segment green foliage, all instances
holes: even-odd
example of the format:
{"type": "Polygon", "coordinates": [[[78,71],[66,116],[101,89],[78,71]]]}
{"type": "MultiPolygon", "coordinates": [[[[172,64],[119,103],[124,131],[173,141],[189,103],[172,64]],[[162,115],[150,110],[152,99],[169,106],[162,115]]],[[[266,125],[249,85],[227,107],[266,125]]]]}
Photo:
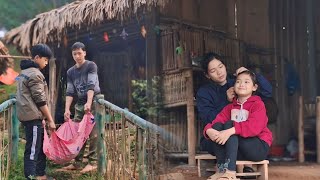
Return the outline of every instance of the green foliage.
{"type": "MultiPolygon", "coordinates": [[[[79,172],[80,171],[61,172],[57,172],[56,169],[63,167],[60,165],[55,164],[50,161],[47,161],[47,167],[46,169],[47,175],[53,177],[58,180],[72,179],[83,180],[94,180],[99,179],[98,174],[98,173],[83,174],[82,176],[79,172]]],[[[24,175],[23,164],[24,148],[25,144],[21,143],[19,143],[18,152],[18,158],[17,163],[12,165],[10,169],[9,175],[9,179],[12,180],[25,180],[24,175]]]]}
{"type": "Polygon", "coordinates": [[[15,94],[16,92],[16,84],[12,84],[14,85],[0,85],[0,90],[3,91],[4,91],[4,93],[0,93],[0,103],[4,102],[4,101],[9,99],[10,94],[15,94]]]}
{"type": "Polygon", "coordinates": [[[20,143],[19,142],[18,151],[18,158],[17,162],[10,167],[9,178],[11,180],[24,180],[25,178],[24,179],[23,162],[24,148],[24,144],[20,143]]]}
{"type": "Polygon", "coordinates": [[[148,105],[146,91],[147,85],[147,81],[145,80],[132,80],[132,86],[133,90],[132,94],[133,102],[133,112],[139,116],[143,118],[146,118],[147,116],[147,109],[148,105]]]}
{"type": "Polygon", "coordinates": [[[152,79],[151,87],[147,91],[147,81],[145,80],[132,80],[132,85],[133,93],[132,91],[133,105],[133,112],[139,116],[145,119],[148,117],[149,118],[153,118],[158,116],[159,114],[160,109],[162,105],[160,87],[160,77],[156,76],[152,79]]]}
{"type": "Polygon", "coordinates": [[[72,2],[73,0],[31,0],[26,1],[16,0],[0,0],[0,17],[1,21],[0,23],[0,27],[2,26],[8,29],[10,29],[16,27],[20,25],[24,22],[30,19],[35,17],[38,14],[55,8],[65,4],[69,2],[72,2]]]}

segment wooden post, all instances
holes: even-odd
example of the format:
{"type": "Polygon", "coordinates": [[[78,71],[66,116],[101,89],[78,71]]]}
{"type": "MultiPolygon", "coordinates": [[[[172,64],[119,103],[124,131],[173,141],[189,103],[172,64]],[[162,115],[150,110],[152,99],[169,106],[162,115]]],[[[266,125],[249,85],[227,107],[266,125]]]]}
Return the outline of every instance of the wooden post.
{"type": "MultiPolygon", "coordinates": [[[[98,172],[100,175],[104,175],[106,172],[106,147],[104,139],[105,135],[105,130],[106,114],[104,105],[101,105],[99,102],[95,101],[94,100],[95,111],[95,115],[96,127],[94,127],[98,129],[98,137],[97,139],[98,143],[97,148],[98,166],[98,172]]],[[[97,101],[104,99],[104,95],[100,95],[101,97],[102,98],[97,101]]]]}
{"type": "Polygon", "coordinates": [[[303,111],[304,107],[303,98],[302,96],[299,96],[299,107],[298,128],[298,134],[299,154],[298,159],[300,163],[304,162],[305,161],[304,150],[304,129],[303,124],[304,118],[303,111]]]}
{"type": "Polygon", "coordinates": [[[192,69],[185,71],[186,82],[187,94],[186,93],[187,99],[187,120],[188,146],[188,164],[194,166],[196,165],[195,155],[196,141],[195,121],[194,99],[193,86],[193,74],[192,69]]]}
{"type": "Polygon", "coordinates": [[[18,153],[19,135],[19,121],[17,117],[16,104],[13,104],[12,110],[12,114],[11,118],[12,122],[11,122],[12,142],[11,153],[12,151],[11,162],[15,164],[17,161],[18,157],[18,153]]]}
{"type": "Polygon", "coordinates": [[[145,141],[145,130],[138,128],[138,142],[135,143],[138,143],[138,150],[139,148],[138,157],[138,162],[139,176],[139,180],[145,180],[147,179],[145,161],[146,150],[145,147],[146,142],[145,141]]]}
{"type": "Polygon", "coordinates": [[[50,112],[53,118],[55,117],[55,108],[57,96],[56,78],[56,68],[55,59],[51,59],[49,62],[49,94],[48,98],[49,102],[48,104],[50,112]]]}
{"type": "Polygon", "coordinates": [[[320,163],[320,96],[317,96],[316,99],[316,129],[317,145],[316,147],[317,151],[317,163],[320,163]]]}

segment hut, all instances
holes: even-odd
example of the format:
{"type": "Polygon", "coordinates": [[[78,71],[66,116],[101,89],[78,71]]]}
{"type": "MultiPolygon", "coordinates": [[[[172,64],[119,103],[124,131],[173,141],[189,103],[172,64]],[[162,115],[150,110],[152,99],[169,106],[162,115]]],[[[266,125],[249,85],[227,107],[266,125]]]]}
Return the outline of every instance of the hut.
{"type": "Polygon", "coordinates": [[[194,155],[199,151],[199,141],[203,125],[197,119],[194,97],[199,86],[206,81],[199,67],[199,60],[204,53],[214,51],[223,55],[229,71],[233,72],[238,66],[251,66],[265,75],[273,85],[274,98],[278,106],[279,114],[270,125],[274,135],[274,145],[285,145],[289,139],[298,137],[298,100],[300,96],[304,99],[314,100],[319,93],[319,78],[315,73],[320,70],[318,58],[319,54],[320,40],[317,35],[320,30],[319,13],[316,8],[320,6],[320,2],[311,0],[307,1],[295,0],[262,0],[258,1],[250,0],[222,0],[123,0],[119,1],[101,0],[83,0],[71,3],[64,6],[39,15],[7,33],[5,37],[6,43],[15,45],[23,54],[28,54],[29,47],[37,43],[48,43],[54,50],[56,62],[50,62],[50,69],[47,73],[50,80],[51,98],[51,107],[57,118],[62,112],[64,103],[62,98],[65,87],[65,77],[66,71],[73,63],[70,51],[70,45],[77,41],[83,41],[88,47],[88,59],[95,61],[99,68],[99,76],[102,90],[107,100],[121,107],[132,110],[134,104],[132,80],[146,80],[148,104],[156,105],[156,116],[150,116],[146,118],[167,129],[178,137],[179,141],[172,141],[166,148],[169,153],[175,156],[189,156],[189,164],[195,164],[194,155]],[[294,84],[294,90],[290,92],[288,64],[299,78],[293,80],[301,85],[294,84]],[[153,81],[154,77],[160,77],[160,89],[154,88],[153,81]],[[157,107],[158,98],[161,98],[160,111],[157,107]]]}

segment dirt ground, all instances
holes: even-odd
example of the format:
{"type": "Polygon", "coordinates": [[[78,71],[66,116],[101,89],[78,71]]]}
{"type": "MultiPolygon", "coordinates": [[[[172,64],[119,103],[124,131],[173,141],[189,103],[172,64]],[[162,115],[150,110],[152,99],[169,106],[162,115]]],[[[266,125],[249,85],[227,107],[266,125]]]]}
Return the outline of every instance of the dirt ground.
{"type": "MultiPolygon", "coordinates": [[[[275,163],[271,162],[269,165],[269,180],[320,180],[320,164],[310,163],[298,164],[300,163],[294,162],[283,162],[279,163],[279,162],[275,163]]],[[[164,178],[163,180],[199,180],[206,180],[207,177],[213,174],[213,172],[205,172],[203,176],[205,177],[198,178],[197,169],[198,168],[186,165],[179,165],[170,169],[168,173],[172,173],[170,178],[164,178]]]]}

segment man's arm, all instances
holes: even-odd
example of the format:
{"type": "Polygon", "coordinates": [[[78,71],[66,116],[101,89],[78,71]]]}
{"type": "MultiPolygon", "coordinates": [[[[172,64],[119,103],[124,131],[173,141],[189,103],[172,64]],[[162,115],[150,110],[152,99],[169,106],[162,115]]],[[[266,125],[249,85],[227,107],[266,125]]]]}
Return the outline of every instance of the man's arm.
{"type": "Polygon", "coordinates": [[[70,118],[70,113],[71,115],[70,111],[70,107],[72,103],[73,99],[73,97],[71,96],[66,96],[65,109],[65,111],[64,116],[65,120],[69,120],[70,118]]]}
{"type": "Polygon", "coordinates": [[[46,118],[48,122],[49,129],[52,130],[56,129],[55,123],[49,111],[49,109],[47,105],[46,105],[39,107],[39,108],[43,114],[46,118]]]}
{"type": "Polygon", "coordinates": [[[54,130],[56,127],[53,119],[49,111],[47,104],[47,98],[45,92],[45,85],[43,77],[44,76],[38,75],[31,77],[30,80],[28,82],[28,86],[30,90],[31,96],[36,105],[40,110],[47,120],[48,122],[49,128],[50,130],[54,130]]]}
{"type": "Polygon", "coordinates": [[[94,91],[92,90],[88,90],[87,95],[87,101],[85,105],[84,106],[84,111],[87,113],[91,111],[92,101],[93,101],[94,91]]]}
{"type": "Polygon", "coordinates": [[[92,101],[93,103],[94,90],[97,83],[98,78],[97,69],[97,65],[93,62],[89,64],[88,69],[88,74],[87,91],[87,101],[85,105],[84,104],[84,109],[86,113],[87,113],[91,111],[92,101]]]}
{"type": "Polygon", "coordinates": [[[67,72],[67,85],[66,94],[65,111],[64,115],[65,121],[66,121],[70,119],[70,107],[72,103],[74,94],[75,94],[75,88],[72,81],[71,74],[72,74],[71,71],[73,70],[69,69],[67,72]]]}

